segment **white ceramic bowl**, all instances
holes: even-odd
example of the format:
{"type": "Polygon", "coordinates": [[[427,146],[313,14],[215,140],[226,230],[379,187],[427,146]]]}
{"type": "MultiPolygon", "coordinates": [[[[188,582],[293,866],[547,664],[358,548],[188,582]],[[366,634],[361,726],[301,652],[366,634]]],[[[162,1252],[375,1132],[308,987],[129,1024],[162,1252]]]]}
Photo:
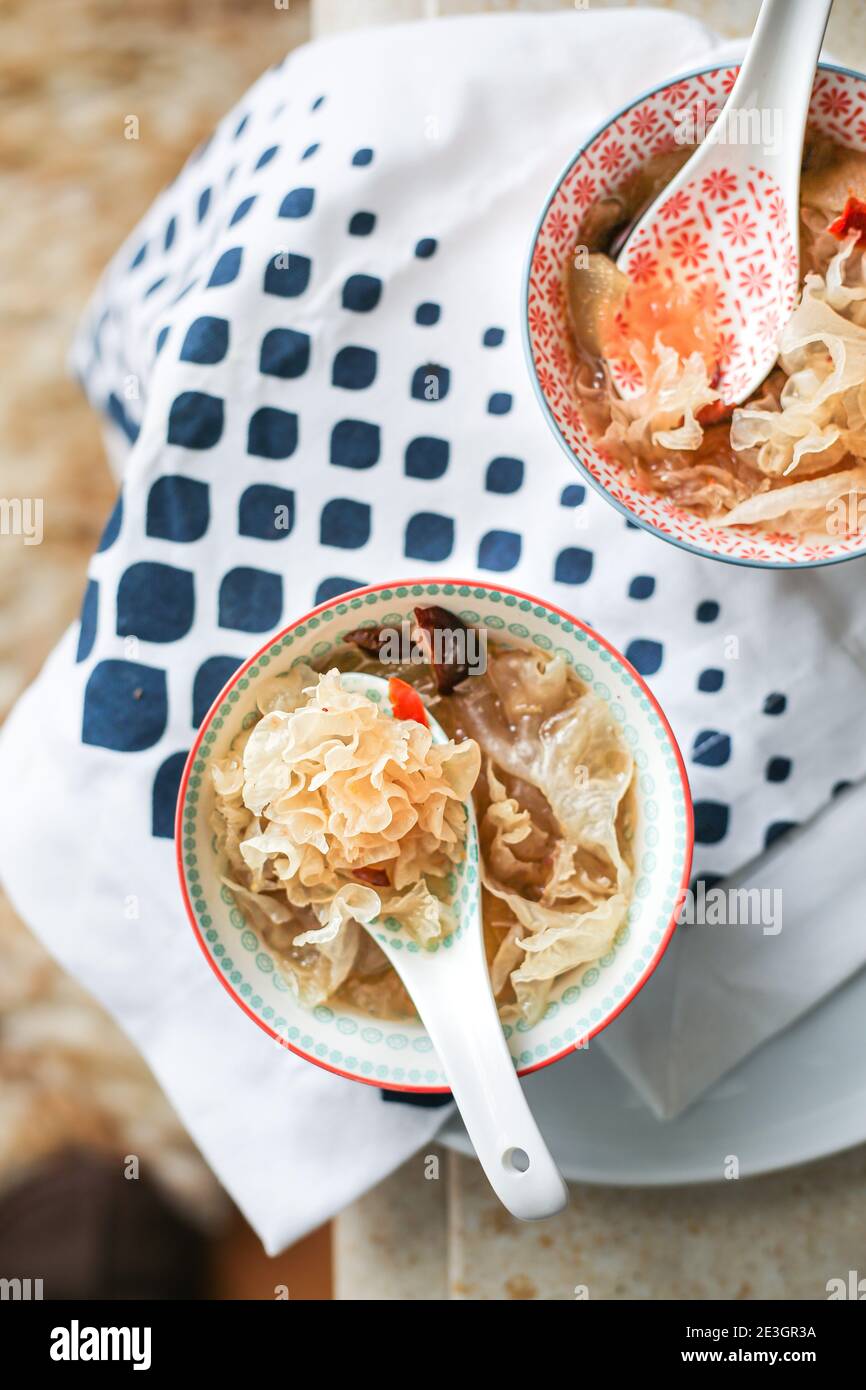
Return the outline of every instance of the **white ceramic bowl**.
{"type": "Polygon", "coordinates": [[[640,676],[611,646],[572,616],[542,601],[501,586],[437,579],[382,585],[339,596],[323,604],[275,636],[231,678],[205,718],[187,760],[179,791],[176,827],[177,858],[183,896],[193,930],[214,973],[244,1011],[273,1038],[302,1057],[340,1075],[390,1089],[427,1093],[448,1090],[441,1064],[421,1023],[388,1023],[341,1007],[320,1006],[310,1011],[299,1004],[229,890],[220,884],[221,866],[209,822],[214,800],[210,771],[213,759],[223,757],[255,707],[255,684],[303,659],[322,663],[338,647],[345,632],[364,624],[398,624],[418,604],[436,603],[459,614],[465,622],[482,627],[499,643],[559,652],[599,697],[607,701],[632,751],[638,768],[635,846],[636,884],[627,922],[609,953],[585,971],[578,985],[556,989],[542,1019],[531,1028],[506,1029],[510,1050],[521,1075],[553,1062],[609,1023],[632,999],[655,968],[671,936],[690,870],[693,835],[691,804],[683,761],[664,715],[640,676]]]}

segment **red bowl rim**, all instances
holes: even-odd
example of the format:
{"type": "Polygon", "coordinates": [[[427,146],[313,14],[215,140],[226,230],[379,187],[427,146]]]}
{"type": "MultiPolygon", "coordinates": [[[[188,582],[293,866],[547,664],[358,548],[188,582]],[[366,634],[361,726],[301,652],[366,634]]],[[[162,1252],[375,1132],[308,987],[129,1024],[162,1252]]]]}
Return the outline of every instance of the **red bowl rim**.
{"type": "Polygon", "coordinates": [[[384,582],[347,591],[324,601],[275,633],[233,673],[211,705],[202,721],[185,763],[179,786],[174,827],[176,860],[181,892],[188,919],[200,948],[216,977],[232,998],[259,1027],[281,1046],[304,1060],[345,1079],[385,1090],[415,1094],[450,1094],[449,1087],[394,1084],[352,1074],[308,1054],[295,1047],[252,1010],[238,995],[210,952],[198,926],[188,892],[182,856],[182,817],[189,778],[201,744],[213,717],[238,679],[277,641],[311,618],[347,599],[418,584],[430,584],[493,588],[500,592],[545,608],[572,623],[606,649],[629,673],[651,704],[665,731],[678,765],[686,812],[686,849],[680,886],[669,923],[652,958],[627,996],[576,1044],[571,1044],[558,1053],[518,1070],[518,1075],[525,1076],[550,1065],[586,1044],[613,1021],[640,992],[657,967],[672,937],[689,882],[694,848],[694,820],[692,800],[684,759],[668,720],[658,701],[642,677],[617,649],[594,629],[554,603],[500,584],[490,584],[485,580],[435,576],[384,582]]]}

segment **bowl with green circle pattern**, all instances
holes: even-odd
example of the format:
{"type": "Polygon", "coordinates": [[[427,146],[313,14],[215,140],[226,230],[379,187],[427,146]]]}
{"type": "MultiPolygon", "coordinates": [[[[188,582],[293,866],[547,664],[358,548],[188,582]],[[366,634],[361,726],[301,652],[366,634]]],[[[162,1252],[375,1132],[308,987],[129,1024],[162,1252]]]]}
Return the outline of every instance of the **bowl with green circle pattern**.
{"type": "Polygon", "coordinates": [[[447,1079],[421,1021],[389,1021],[365,1015],[336,1001],[311,1009],[300,1005],[255,927],[222,879],[224,871],[210,821],[215,800],[210,769],[254,716],[257,684],[304,660],[321,668],[344,644],[345,633],[362,626],[399,626],[418,604],[443,606],[502,645],[560,654],[578,677],[609,706],[635,761],[635,821],[632,849],[635,879],[626,920],[607,954],[553,990],[542,1018],[533,1025],[506,1025],[508,1046],[520,1075],[545,1066],[583,1045],[622,1011],[649,978],[671,938],[690,872],[693,841],[692,809],[684,763],[665,716],[643,680],[622,656],[593,630],[550,603],[498,585],[438,578],[379,585],[342,594],[322,604],[274,636],[230,678],[203,721],[181,777],[176,818],[176,848],[181,890],[192,927],[210,967],[238,1004],[279,1045],[332,1072],[386,1089],[416,1092],[447,1091],[447,1079]]]}

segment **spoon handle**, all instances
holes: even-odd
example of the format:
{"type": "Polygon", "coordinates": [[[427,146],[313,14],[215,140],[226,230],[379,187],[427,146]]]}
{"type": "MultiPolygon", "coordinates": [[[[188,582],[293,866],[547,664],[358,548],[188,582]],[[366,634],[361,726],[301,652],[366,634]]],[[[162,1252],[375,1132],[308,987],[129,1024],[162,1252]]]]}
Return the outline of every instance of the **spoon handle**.
{"type": "Polygon", "coordinates": [[[560,1212],[568,1203],[568,1190],[529,1109],[502,1030],[483,953],[481,925],[469,928],[469,941],[460,944],[461,966],[441,952],[436,957],[387,952],[405,982],[441,1061],[462,1118],[483,1169],[497,1196],[513,1215],[524,1220],[542,1219],[560,1212]]]}
{"type": "Polygon", "coordinates": [[[734,122],[742,122],[742,113],[759,114],[762,124],[762,140],[766,139],[765,115],[769,122],[770,141],[763,150],[763,161],[794,161],[799,172],[803,138],[815,72],[833,0],[763,0],[754,32],[731,94],[719,119],[709,136],[709,143],[744,141],[743,127],[734,128],[734,122]]]}
{"type": "MultiPolygon", "coordinates": [[[[453,907],[460,929],[433,950],[420,949],[391,919],[364,924],[405,984],[435,1048],[481,1165],[500,1201],[518,1218],[529,1220],[552,1216],[567,1205],[568,1191],[528,1107],[503,1034],[485,958],[478,877],[475,868],[479,856],[475,813],[470,799],[466,806],[467,826],[466,855],[452,878],[453,907]]],[[[344,675],[343,683],[388,709],[388,686],[382,678],[358,672],[344,675]]],[[[427,715],[435,743],[444,743],[448,738],[432,716],[427,715]]]]}

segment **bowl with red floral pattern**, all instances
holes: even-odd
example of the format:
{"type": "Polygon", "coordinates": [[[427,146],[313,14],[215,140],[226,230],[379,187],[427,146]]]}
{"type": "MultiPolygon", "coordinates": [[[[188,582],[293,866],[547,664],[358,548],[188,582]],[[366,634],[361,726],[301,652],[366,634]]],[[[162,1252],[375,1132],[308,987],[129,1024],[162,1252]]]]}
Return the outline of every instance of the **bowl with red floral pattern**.
{"type": "MultiPolygon", "coordinates": [[[[650,265],[646,277],[624,276],[615,259],[637,221],[713,126],[737,78],[736,66],[715,66],[666,83],[638,97],[599,128],[570,161],[553,186],[533,233],[524,277],[522,314],[527,362],[539,404],[556,439],[586,480],[631,522],[687,551],[732,563],[769,568],[807,567],[839,562],[866,552],[866,75],[822,62],[816,72],[806,133],[800,211],[800,292],[792,313],[774,321],[763,303],[762,257],[767,256],[773,197],[757,176],[744,187],[716,176],[688,206],[671,196],[660,270],[650,265]],[[732,334],[714,313],[712,256],[701,234],[718,217],[736,243],[733,263],[743,315],[755,315],[778,340],[778,362],[757,392],[739,407],[725,401],[714,387],[732,334]],[[612,344],[627,344],[642,385],[624,397],[616,387],[624,369],[613,361],[612,344]],[[853,364],[859,352],[864,366],[859,374],[853,364]]],[[[761,140],[780,140],[771,112],[740,112],[744,122],[759,120],[761,140]]]]}

